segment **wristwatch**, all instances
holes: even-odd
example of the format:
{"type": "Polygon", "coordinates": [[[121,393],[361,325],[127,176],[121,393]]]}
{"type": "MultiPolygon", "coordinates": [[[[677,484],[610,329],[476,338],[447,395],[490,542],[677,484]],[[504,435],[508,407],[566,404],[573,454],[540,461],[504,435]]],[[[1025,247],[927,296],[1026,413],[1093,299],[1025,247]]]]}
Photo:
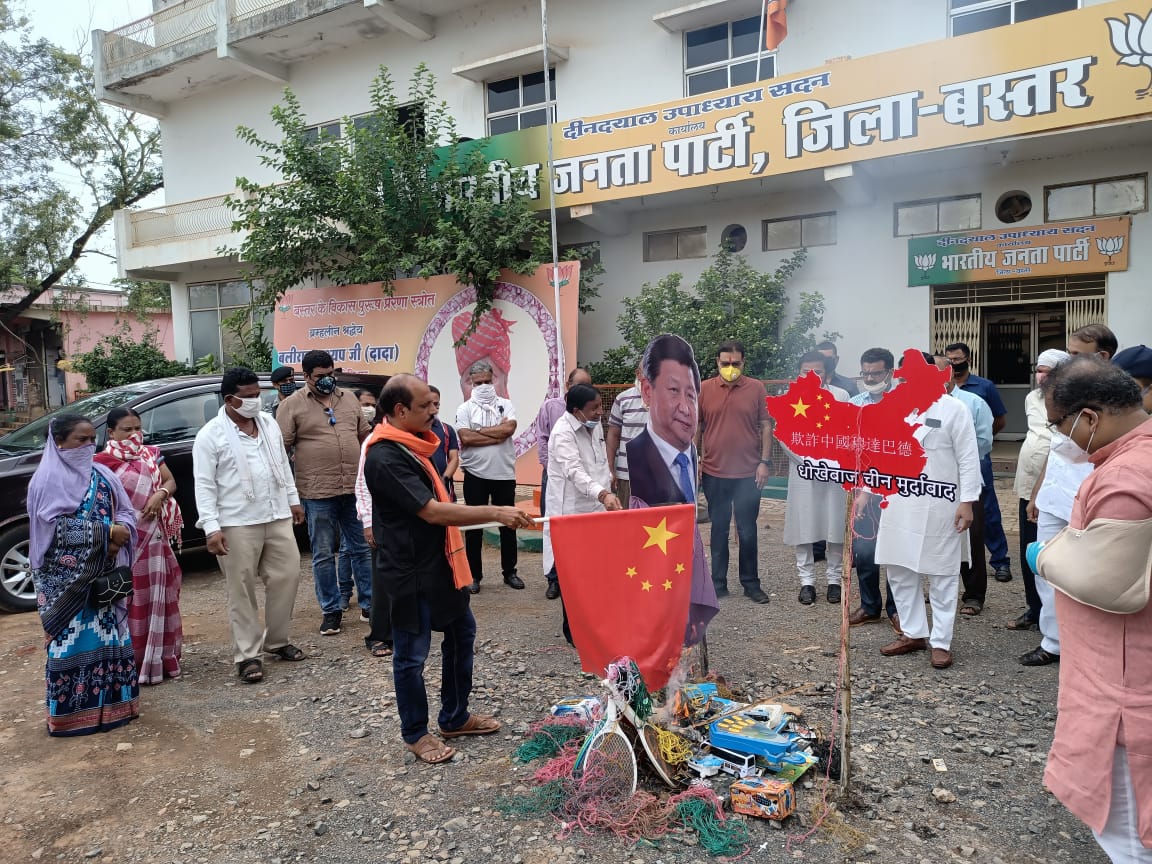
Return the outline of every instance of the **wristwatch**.
{"type": "Polygon", "coordinates": [[[771,465],[771,460],[767,459],[761,459],[759,463],[770,467],[771,465]]]}

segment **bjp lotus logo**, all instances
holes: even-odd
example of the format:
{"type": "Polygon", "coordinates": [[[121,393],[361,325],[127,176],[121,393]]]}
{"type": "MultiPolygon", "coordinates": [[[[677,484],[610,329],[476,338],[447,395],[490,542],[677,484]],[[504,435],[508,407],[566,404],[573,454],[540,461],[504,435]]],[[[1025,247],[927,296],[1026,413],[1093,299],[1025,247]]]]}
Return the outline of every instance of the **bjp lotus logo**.
{"type": "Polygon", "coordinates": [[[1115,236],[1113,237],[1101,237],[1096,239],[1097,248],[1101,255],[1107,256],[1106,266],[1113,266],[1113,257],[1121,252],[1124,247],[1124,236],[1115,236]]]}
{"type": "Polygon", "coordinates": [[[1112,48],[1120,57],[1117,65],[1144,66],[1149,68],[1150,75],[1149,86],[1135,90],[1136,98],[1141,99],[1152,95],[1152,10],[1144,20],[1132,13],[1127,13],[1126,20],[1110,18],[1106,19],[1110,32],[1112,48]]]}
{"type": "Polygon", "coordinates": [[[937,260],[937,254],[923,254],[914,256],[914,261],[916,266],[920,271],[923,276],[927,277],[930,271],[935,267],[937,260]]]}

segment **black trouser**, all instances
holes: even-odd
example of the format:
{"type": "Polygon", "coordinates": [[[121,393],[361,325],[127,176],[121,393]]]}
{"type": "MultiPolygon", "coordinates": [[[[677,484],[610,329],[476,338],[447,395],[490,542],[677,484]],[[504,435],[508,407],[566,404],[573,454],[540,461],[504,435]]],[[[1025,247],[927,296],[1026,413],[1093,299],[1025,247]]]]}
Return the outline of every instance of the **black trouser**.
{"type": "Polygon", "coordinates": [[[390,621],[391,606],[390,599],[386,593],[376,560],[376,553],[374,549],[372,557],[372,595],[370,615],[370,631],[365,637],[365,643],[369,647],[376,642],[393,643],[391,620],[390,621]]]}
{"type": "MultiPolygon", "coordinates": [[[[515,502],[515,479],[493,480],[478,477],[464,471],[463,493],[466,504],[472,506],[494,505],[499,506],[512,506],[515,502]]],[[[517,538],[515,529],[501,527],[499,531],[501,551],[501,568],[504,579],[517,573],[517,538]]],[[[479,583],[483,577],[482,560],[483,530],[464,531],[467,557],[474,582],[479,583]]]]}
{"type": "Polygon", "coordinates": [[[1037,523],[1029,521],[1027,514],[1028,499],[1020,499],[1018,516],[1019,526],[1019,557],[1024,585],[1026,602],[1029,616],[1038,622],[1042,603],[1041,599],[1036,589],[1035,575],[1028,563],[1027,556],[1027,548],[1029,544],[1037,540],[1037,523]]]}
{"type": "Polygon", "coordinates": [[[988,487],[984,487],[981,492],[980,501],[972,506],[973,518],[969,531],[971,564],[962,562],[960,574],[963,585],[962,600],[977,600],[982,606],[985,601],[987,590],[987,561],[984,549],[985,508],[984,510],[985,498],[988,493],[988,487]]]}
{"type": "Polygon", "coordinates": [[[739,580],[745,592],[760,588],[757,554],[757,523],[761,494],[755,483],[754,477],[742,478],[720,478],[704,473],[702,477],[702,488],[708,504],[708,513],[711,524],[710,548],[711,556],[711,577],[717,590],[726,591],[729,560],[729,529],[734,516],[738,541],[738,566],[739,580]]]}

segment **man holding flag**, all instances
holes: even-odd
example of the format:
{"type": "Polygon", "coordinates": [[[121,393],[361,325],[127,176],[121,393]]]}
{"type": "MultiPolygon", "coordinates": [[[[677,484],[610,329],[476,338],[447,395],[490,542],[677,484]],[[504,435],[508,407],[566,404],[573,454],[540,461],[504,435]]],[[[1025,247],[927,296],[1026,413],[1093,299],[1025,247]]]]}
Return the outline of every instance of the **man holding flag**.
{"type": "Polygon", "coordinates": [[[532,527],[531,518],[513,506],[469,506],[452,503],[431,457],[441,442],[431,430],[439,402],[426,383],[409,374],[394,375],[382,390],[379,402],[385,421],[377,425],[368,440],[363,473],[373,501],[373,533],[381,581],[391,602],[394,647],[393,672],[402,737],[411,753],[426,763],[449,761],[457,751],[428,733],[428,705],[423,674],[434,630],[443,632],[441,704],[438,727],[443,738],[495,733],[501,726],[495,719],[468,713],[468,698],[471,692],[476,624],[469,607],[471,575],[459,526],[495,521],[511,529],[532,527]]]}

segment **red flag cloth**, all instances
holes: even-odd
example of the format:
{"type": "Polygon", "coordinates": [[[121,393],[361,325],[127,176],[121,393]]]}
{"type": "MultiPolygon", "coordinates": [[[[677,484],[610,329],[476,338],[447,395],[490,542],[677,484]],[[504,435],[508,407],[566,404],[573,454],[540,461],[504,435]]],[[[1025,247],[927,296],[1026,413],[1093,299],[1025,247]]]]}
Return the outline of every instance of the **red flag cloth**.
{"type": "Polygon", "coordinates": [[[781,444],[802,460],[801,468],[813,474],[812,479],[841,483],[846,488],[861,487],[884,496],[897,493],[900,485],[898,478],[919,479],[926,463],[926,455],[915,434],[919,424],[915,419],[943,396],[950,373],[925,362],[920,351],[909,349],[904,354],[903,366],[895,373],[903,380],[874,404],[859,406],[837,400],[821,386],[819,376],[811,372],[795,380],[783,396],[767,397],[767,409],[775,423],[774,433],[781,444]],[[840,480],[841,474],[829,472],[828,468],[848,470],[853,476],[840,480]]]}
{"type": "Polygon", "coordinates": [[[696,506],[686,505],[549,517],[549,530],[564,603],[573,639],[585,672],[604,677],[607,665],[625,655],[634,658],[650,691],[664,687],[683,650],[691,590],[696,506]]]}
{"type": "Polygon", "coordinates": [[[786,14],[787,0],[766,0],[765,7],[765,50],[771,51],[776,50],[787,35],[787,18],[786,14]]]}

